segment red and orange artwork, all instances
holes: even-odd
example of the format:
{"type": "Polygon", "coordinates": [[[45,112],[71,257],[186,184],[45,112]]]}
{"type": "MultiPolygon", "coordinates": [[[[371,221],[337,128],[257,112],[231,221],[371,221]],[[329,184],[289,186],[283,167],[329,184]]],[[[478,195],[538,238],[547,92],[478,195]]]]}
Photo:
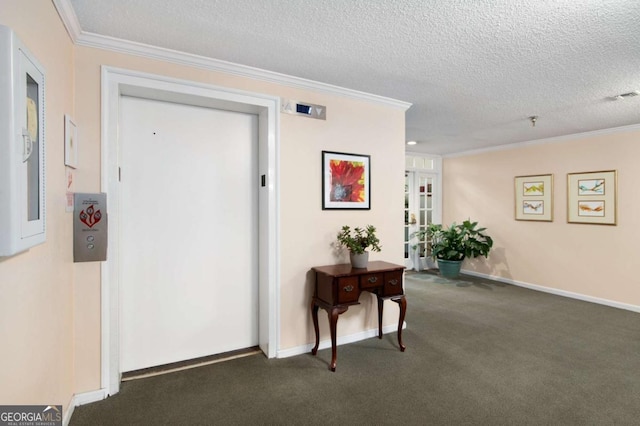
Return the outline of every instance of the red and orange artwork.
{"type": "Polygon", "coordinates": [[[605,217],[605,201],[580,201],[578,204],[578,216],[590,216],[605,217]]]}
{"type": "Polygon", "coordinates": [[[365,163],[356,161],[330,160],[330,201],[339,202],[365,202],[365,163]]]}

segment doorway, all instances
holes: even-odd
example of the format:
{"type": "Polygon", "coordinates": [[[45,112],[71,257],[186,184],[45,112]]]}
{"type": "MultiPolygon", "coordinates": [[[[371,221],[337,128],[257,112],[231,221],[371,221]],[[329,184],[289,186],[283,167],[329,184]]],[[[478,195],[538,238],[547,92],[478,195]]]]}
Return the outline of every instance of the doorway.
{"type": "Polygon", "coordinates": [[[119,392],[122,369],[121,350],[121,315],[122,257],[120,252],[123,226],[122,213],[121,158],[119,147],[119,132],[122,98],[127,96],[253,115],[257,118],[257,170],[256,177],[258,188],[257,202],[260,213],[257,219],[258,345],[267,357],[276,357],[278,348],[279,250],[278,202],[279,194],[279,174],[277,156],[279,140],[278,128],[279,98],[145,73],[104,66],[102,70],[102,191],[107,193],[109,228],[107,260],[101,267],[102,389],[106,396],[119,392]]]}
{"type": "Polygon", "coordinates": [[[405,194],[404,215],[405,219],[404,232],[404,255],[406,268],[418,271],[435,267],[434,262],[425,254],[429,244],[428,238],[419,239],[413,235],[418,231],[423,231],[432,223],[441,223],[442,217],[442,207],[441,158],[436,156],[406,155],[405,182],[405,194]]]}

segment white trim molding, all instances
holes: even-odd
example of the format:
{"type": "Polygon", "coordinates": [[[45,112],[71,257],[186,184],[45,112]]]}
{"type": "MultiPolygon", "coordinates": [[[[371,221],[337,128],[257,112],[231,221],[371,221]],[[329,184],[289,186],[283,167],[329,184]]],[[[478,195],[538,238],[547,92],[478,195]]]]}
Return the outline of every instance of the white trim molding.
{"type": "Polygon", "coordinates": [[[279,346],[280,251],[279,194],[279,129],[280,99],[276,97],[134,71],[102,66],[101,112],[102,116],[101,153],[101,190],[107,194],[110,232],[108,246],[107,261],[102,263],[101,272],[101,358],[101,388],[111,396],[119,391],[121,373],[120,366],[120,324],[119,320],[120,282],[119,235],[121,222],[118,135],[120,97],[126,95],[235,111],[257,115],[259,122],[258,136],[259,154],[258,174],[267,176],[266,188],[260,188],[259,194],[260,222],[259,255],[260,259],[259,278],[259,346],[269,358],[276,357],[279,346]]]}
{"type": "Polygon", "coordinates": [[[100,401],[106,399],[108,396],[107,392],[103,389],[99,390],[75,394],[71,400],[69,405],[66,410],[63,410],[64,413],[63,418],[63,425],[67,426],[70,422],[71,418],[76,407],[94,402],[100,401]]]}
{"type": "Polygon", "coordinates": [[[411,103],[306,79],[207,57],[149,45],[83,31],[80,26],[70,0],[52,0],[72,40],[76,45],[113,51],[177,64],[211,71],[240,76],[296,88],[361,100],[401,109],[405,111],[411,107],[411,103]]]}
{"type": "Polygon", "coordinates": [[[444,158],[451,158],[468,156],[492,152],[501,151],[520,148],[528,146],[556,143],[599,136],[636,131],[640,131],[640,124],[630,125],[585,132],[534,140],[520,142],[477,149],[441,155],[444,158]]]}
{"type": "Polygon", "coordinates": [[[80,37],[81,29],[80,25],[70,0],[52,0],[53,3],[69,35],[73,43],[76,43],[79,37],[80,37]]]}
{"type": "Polygon", "coordinates": [[[525,282],[487,274],[480,273],[469,270],[461,270],[461,273],[488,279],[538,291],[574,299],[598,304],[615,308],[636,312],[640,313],[640,306],[624,303],[582,294],[568,291],[525,282]]]}
{"type": "Polygon", "coordinates": [[[98,391],[93,391],[75,394],[73,398],[73,404],[75,407],[99,401],[107,398],[108,394],[103,390],[96,390],[98,391]]]}

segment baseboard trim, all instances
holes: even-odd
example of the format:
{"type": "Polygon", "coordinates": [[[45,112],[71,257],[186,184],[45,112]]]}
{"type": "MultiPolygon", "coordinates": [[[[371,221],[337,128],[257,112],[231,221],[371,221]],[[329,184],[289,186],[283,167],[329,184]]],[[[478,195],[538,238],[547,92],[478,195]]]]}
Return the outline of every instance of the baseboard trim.
{"type": "MultiPolygon", "coordinates": [[[[357,333],[338,337],[336,342],[338,346],[363,340],[378,336],[378,331],[377,327],[357,333]]],[[[283,350],[277,352],[277,358],[285,358],[309,353],[315,344],[313,343],[305,345],[299,346],[283,350]]],[[[393,324],[391,325],[383,326],[383,334],[391,333],[397,331],[397,325],[393,324]]],[[[319,344],[319,350],[325,349],[331,347],[331,342],[330,338],[325,340],[321,340],[319,344]]],[[[403,324],[403,329],[406,329],[407,325],[406,320],[403,324]]]]}
{"type": "Polygon", "coordinates": [[[521,287],[543,292],[579,300],[635,312],[640,313],[640,306],[629,304],[582,294],[539,285],[492,275],[480,273],[469,270],[462,270],[461,273],[510,284],[521,287]]]}
{"type": "Polygon", "coordinates": [[[74,411],[75,407],[102,400],[107,398],[108,394],[106,389],[102,389],[94,391],[86,392],[74,395],[63,417],[63,425],[67,426],[69,423],[72,415],[74,411]]]}
{"type": "Polygon", "coordinates": [[[75,408],[74,402],[74,398],[72,398],[67,408],[63,410],[63,417],[62,422],[63,426],[68,426],[73,413],[75,408]]]}

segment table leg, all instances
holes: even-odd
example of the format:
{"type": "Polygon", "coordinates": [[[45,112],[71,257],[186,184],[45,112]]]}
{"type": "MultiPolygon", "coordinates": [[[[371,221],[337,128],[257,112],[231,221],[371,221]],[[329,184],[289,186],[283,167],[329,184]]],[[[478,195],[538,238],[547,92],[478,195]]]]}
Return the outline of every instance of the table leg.
{"type": "Polygon", "coordinates": [[[400,297],[402,298],[396,299],[391,299],[395,302],[399,304],[400,311],[398,327],[398,341],[401,351],[404,352],[406,347],[402,342],[402,328],[406,312],[406,300],[404,296],[400,297]]]}
{"type": "Polygon", "coordinates": [[[377,296],[378,312],[378,338],[381,339],[383,338],[382,324],[383,314],[384,299],[382,299],[376,295],[377,296]]]}
{"type": "Polygon", "coordinates": [[[318,311],[319,307],[316,302],[315,297],[311,300],[311,309],[312,317],[315,333],[315,345],[311,350],[312,355],[316,355],[319,345],[319,334],[318,315],[318,311]]]}
{"type": "Polygon", "coordinates": [[[341,306],[335,306],[337,307],[332,307],[330,311],[327,311],[329,317],[330,327],[331,340],[332,344],[332,359],[329,368],[331,371],[335,372],[336,368],[337,356],[337,323],[339,315],[343,313],[347,310],[347,307],[341,306]]]}

